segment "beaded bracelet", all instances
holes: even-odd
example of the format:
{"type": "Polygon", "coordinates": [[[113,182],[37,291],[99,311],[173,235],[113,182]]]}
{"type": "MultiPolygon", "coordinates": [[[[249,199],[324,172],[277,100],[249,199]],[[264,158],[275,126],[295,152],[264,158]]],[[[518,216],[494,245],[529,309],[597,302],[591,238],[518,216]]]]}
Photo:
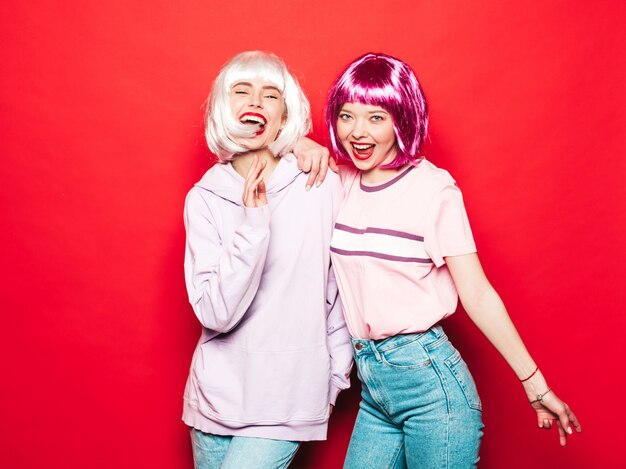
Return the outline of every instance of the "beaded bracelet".
{"type": "Polygon", "coordinates": [[[520,382],[524,382],[528,380],[534,376],[539,369],[538,366],[537,366],[535,370],[527,377],[523,379],[520,379],[520,382]]]}
{"type": "Polygon", "coordinates": [[[531,404],[532,404],[536,402],[540,402],[543,400],[544,396],[551,392],[551,388],[548,388],[545,392],[541,394],[537,394],[536,399],[528,402],[530,403],[531,404]]]}

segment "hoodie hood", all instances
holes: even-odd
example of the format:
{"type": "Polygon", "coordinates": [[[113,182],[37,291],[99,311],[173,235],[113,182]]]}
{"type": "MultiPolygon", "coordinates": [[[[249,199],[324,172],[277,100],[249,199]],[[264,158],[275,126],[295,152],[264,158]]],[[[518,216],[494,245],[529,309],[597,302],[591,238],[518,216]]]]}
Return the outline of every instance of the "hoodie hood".
{"type": "MultiPolygon", "coordinates": [[[[211,192],[219,197],[227,200],[238,205],[243,206],[242,193],[245,180],[242,176],[238,174],[230,162],[225,164],[217,163],[207,171],[200,181],[195,184],[195,186],[211,192]]],[[[294,182],[302,172],[297,167],[297,162],[296,158],[291,152],[281,157],[276,168],[267,181],[265,181],[268,198],[280,192],[294,182]]]]}

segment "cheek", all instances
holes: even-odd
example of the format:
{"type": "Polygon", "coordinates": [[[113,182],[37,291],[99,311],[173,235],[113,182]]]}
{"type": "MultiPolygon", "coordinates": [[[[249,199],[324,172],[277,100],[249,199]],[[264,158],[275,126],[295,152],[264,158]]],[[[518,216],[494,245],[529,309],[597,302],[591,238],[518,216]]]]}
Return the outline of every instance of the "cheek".
{"type": "Polygon", "coordinates": [[[381,144],[388,145],[394,145],[396,140],[395,135],[392,128],[391,130],[387,129],[381,129],[381,130],[377,135],[377,139],[381,144]]]}
{"type": "Polygon", "coordinates": [[[349,129],[345,124],[338,122],[336,128],[337,135],[340,140],[345,140],[349,134],[349,129]]]}

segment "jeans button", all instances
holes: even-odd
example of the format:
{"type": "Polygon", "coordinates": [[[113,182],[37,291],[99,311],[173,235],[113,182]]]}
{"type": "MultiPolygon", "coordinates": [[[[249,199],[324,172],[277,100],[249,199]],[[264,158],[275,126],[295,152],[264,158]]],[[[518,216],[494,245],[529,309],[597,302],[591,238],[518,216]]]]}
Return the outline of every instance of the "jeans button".
{"type": "Polygon", "coordinates": [[[355,349],[358,351],[362,350],[364,346],[363,345],[362,343],[356,343],[355,345],[355,349]]]}

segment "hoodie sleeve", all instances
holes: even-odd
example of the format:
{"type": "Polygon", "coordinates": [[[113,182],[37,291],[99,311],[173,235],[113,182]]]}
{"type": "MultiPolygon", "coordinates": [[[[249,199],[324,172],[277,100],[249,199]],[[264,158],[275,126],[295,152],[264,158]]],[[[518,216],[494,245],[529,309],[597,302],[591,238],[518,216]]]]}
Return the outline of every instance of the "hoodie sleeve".
{"type": "Polygon", "coordinates": [[[353,362],[352,355],[352,349],[350,341],[350,335],[345,322],[337,285],[332,266],[329,271],[327,293],[327,306],[328,310],[327,319],[327,344],[330,356],[330,368],[331,374],[329,394],[329,400],[330,404],[334,405],[338,395],[342,390],[349,388],[350,384],[350,374],[353,362]]]}
{"type": "MultiPolygon", "coordinates": [[[[330,356],[331,377],[329,395],[329,402],[334,405],[339,392],[350,387],[350,374],[353,362],[350,335],[345,322],[341,301],[339,297],[337,281],[332,266],[330,266],[328,275],[326,299],[327,303],[327,344],[330,356]]],[[[333,223],[336,218],[344,198],[345,187],[338,183],[333,186],[332,194],[333,210],[333,223]]]]}
{"type": "Polygon", "coordinates": [[[190,302],[198,319],[204,327],[219,333],[227,332],[237,325],[249,307],[258,289],[267,253],[270,233],[269,229],[270,211],[268,206],[257,208],[245,208],[245,216],[242,224],[236,229],[231,241],[227,244],[223,244],[212,215],[207,203],[197,191],[192,189],[186,198],[184,217],[186,232],[185,279],[190,302]]]}

